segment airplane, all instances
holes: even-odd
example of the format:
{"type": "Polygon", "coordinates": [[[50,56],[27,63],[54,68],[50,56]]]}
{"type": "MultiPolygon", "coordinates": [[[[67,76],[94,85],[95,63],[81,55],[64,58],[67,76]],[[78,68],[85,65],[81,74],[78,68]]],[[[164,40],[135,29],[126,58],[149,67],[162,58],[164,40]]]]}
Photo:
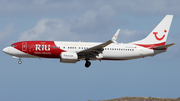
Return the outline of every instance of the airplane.
{"type": "Polygon", "coordinates": [[[173,17],[173,15],[166,15],[163,19],[152,31],[148,36],[141,40],[124,44],[125,43],[117,43],[116,40],[120,31],[120,29],[118,29],[111,39],[103,43],[95,42],[79,42],[57,41],[23,41],[14,43],[7,47],[3,49],[3,52],[15,58],[19,59],[18,63],[20,64],[22,63],[21,58],[51,58],[60,59],[61,64],[62,63],[75,63],[81,60],[85,60],[85,67],[88,68],[91,64],[90,60],[100,60],[98,61],[105,60],[128,60],[142,58],[150,56],[154,56],[160,53],[166,52],[167,48],[175,44],[175,43],[165,45],[166,41],[169,31],[173,17]]]}

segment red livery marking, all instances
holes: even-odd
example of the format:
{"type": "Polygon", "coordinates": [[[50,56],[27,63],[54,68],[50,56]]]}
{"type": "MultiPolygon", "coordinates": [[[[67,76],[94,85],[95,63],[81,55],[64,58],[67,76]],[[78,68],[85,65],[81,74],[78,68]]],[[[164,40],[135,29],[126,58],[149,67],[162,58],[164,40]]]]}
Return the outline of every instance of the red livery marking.
{"type": "Polygon", "coordinates": [[[36,56],[40,57],[49,58],[60,58],[60,56],[61,52],[65,52],[66,51],[59,48],[55,45],[54,41],[25,41],[21,42],[13,43],[18,46],[14,47],[20,51],[22,51],[27,54],[36,56]]]}
{"type": "Polygon", "coordinates": [[[164,30],[165,34],[167,31],[168,30],[164,30]]]}
{"type": "Polygon", "coordinates": [[[160,38],[157,37],[158,32],[153,32],[153,34],[154,34],[156,39],[159,40],[159,41],[164,39],[165,35],[164,35],[160,38]]]}
{"type": "Polygon", "coordinates": [[[165,42],[161,42],[163,43],[151,44],[137,44],[135,45],[141,46],[146,48],[153,49],[155,47],[165,45],[165,42]]]}

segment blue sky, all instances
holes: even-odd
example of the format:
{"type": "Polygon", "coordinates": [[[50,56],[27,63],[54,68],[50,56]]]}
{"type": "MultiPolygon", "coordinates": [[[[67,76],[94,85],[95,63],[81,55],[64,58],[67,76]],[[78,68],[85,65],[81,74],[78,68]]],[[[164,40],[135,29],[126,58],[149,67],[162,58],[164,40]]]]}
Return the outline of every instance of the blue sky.
{"type": "Polygon", "coordinates": [[[179,52],[180,38],[180,32],[179,28],[180,18],[179,5],[180,1],[176,0],[152,0],[148,1],[140,0],[133,1],[129,0],[110,0],[112,1],[96,0],[87,1],[81,0],[15,0],[0,0],[0,47],[1,49],[15,42],[25,40],[47,40],[70,41],[86,41],[104,42],[110,39],[117,29],[121,27],[121,30],[117,42],[132,42],[146,37],[157,24],[163,19],[165,15],[170,14],[174,15],[173,21],[171,27],[167,41],[167,43],[175,43],[177,44],[169,48],[167,52],[158,55],[153,57],[149,57],[141,59],[125,61],[92,61],[91,67],[87,69],[84,66],[85,61],[81,61],[75,64],[68,64],[60,63],[58,59],[22,59],[23,64],[19,65],[17,59],[14,59],[10,56],[0,52],[1,59],[0,74],[0,100],[5,101],[38,101],[40,100],[47,101],[51,100],[56,101],[77,101],[98,100],[119,98],[126,96],[135,97],[140,96],[147,97],[151,96],[152,97],[175,98],[180,97],[179,93],[180,89],[180,83],[179,79],[180,75],[180,56],[179,52]]]}

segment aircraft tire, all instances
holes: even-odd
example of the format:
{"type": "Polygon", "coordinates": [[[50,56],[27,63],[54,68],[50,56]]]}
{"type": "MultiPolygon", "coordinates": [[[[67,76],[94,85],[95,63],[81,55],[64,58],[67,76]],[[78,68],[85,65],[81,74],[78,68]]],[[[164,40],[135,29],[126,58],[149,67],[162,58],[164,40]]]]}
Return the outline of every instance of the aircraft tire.
{"type": "Polygon", "coordinates": [[[88,68],[91,64],[91,62],[87,61],[86,60],[85,67],[88,68]]]}
{"type": "Polygon", "coordinates": [[[22,62],[23,61],[18,61],[18,64],[21,64],[22,62]]]}

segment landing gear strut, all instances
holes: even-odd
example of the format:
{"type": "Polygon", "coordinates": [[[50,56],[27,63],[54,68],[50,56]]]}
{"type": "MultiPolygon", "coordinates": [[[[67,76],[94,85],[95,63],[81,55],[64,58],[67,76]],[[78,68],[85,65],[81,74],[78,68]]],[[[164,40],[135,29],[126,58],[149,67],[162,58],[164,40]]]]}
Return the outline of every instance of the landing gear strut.
{"type": "Polygon", "coordinates": [[[18,63],[21,64],[22,62],[20,57],[18,63]]]}
{"type": "Polygon", "coordinates": [[[91,62],[87,60],[86,59],[85,67],[88,68],[91,64],[91,62]]]}

